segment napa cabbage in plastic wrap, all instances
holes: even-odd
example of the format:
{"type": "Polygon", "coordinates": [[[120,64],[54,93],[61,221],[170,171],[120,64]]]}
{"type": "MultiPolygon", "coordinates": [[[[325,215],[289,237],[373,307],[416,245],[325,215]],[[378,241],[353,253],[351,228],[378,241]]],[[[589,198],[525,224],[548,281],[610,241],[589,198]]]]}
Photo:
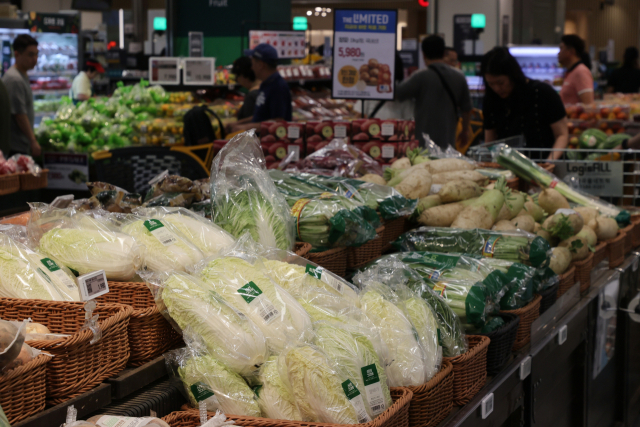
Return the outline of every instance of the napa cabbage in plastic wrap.
{"type": "Polygon", "coordinates": [[[290,250],[294,244],[294,222],[284,197],[279,193],[267,172],[263,153],[254,131],[248,131],[235,137],[223,147],[214,160],[211,171],[211,196],[214,222],[237,238],[248,231],[254,240],[264,246],[290,250]]]}
{"type": "Polygon", "coordinates": [[[279,356],[271,356],[261,367],[257,378],[258,386],[254,388],[259,406],[264,416],[268,418],[276,419],[302,421],[302,417],[295,402],[294,396],[282,377],[278,366],[279,356]]]}
{"type": "Polygon", "coordinates": [[[155,296],[159,310],[165,315],[179,332],[188,331],[189,335],[198,339],[211,355],[223,363],[231,370],[245,376],[252,375],[269,356],[264,335],[254,323],[225,303],[221,297],[211,290],[207,290],[206,286],[196,278],[182,272],[152,273],[145,276],[155,296]]]}
{"type": "Polygon", "coordinates": [[[225,256],[207,259],[195,267],[195,271],[207,286],[218,293],[229,305],[249,318],[261,329],[266,338],[270,350],[276,353],[280,352],[287,342],[294,342],[300,339],[304,339],[304,332],[311,326],[311,319],[304,309],[291,294],[276,284],[263,273],[264,269],[258,257],[246,254],[237,254],[240,256],[225,256]]]}
{"type": "Polygon", "coordinates": [[[158,207],[156,208],[147,208],[135,210],[137,213],[159,219],[170,224],[178,230],[187,240],[198,248],[206,257],[219,254],[223,250],[228,249],[235,244],[235,238],[211,221],[204,218],[184,208],[166,207],[158,207]]]}
{"type": "Polygon", "coordinates": [[[205,402],[208,411],[222,410],[227,414],[258,417],[262,415],[254,393],[241,376],[231,370],[211,355],[204,351],[187,347],[165,353],[165,360],[172,376],[179,378],[182,383],[189,401],[192,407],[199,408],[199,402],[205,402]]]}
{"type": "MultiPolygon", "coordinates": [[[[136,275],[136,270],[141,266],[144,249],[131,236],[118,231],[107,223],[72,208],[64,209],[57,209],[41,203],[32,203],[31,208],[31,215],[27,229],[30,242],[32,247],[37,247],[40,253],[50,257],[80,275],[99,270],[104,270],[108,280],[129,281],[136,275]]],[[[94,214],[100,215],[99,211],[94,214]]]]}

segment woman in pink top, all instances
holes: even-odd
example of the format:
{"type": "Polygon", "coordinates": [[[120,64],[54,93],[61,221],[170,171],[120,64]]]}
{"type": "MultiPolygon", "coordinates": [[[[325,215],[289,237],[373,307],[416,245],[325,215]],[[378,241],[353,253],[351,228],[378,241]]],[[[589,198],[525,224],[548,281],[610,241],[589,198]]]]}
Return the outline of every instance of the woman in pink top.
{"type": "Polygon", "coordinates": [[[566,35],[561,38],[560,49],[558,55],[558,59],[560,63],[566,70],[563,84],[560,95],[564,104],[575,104],[577,103],[590,104],[594,102],[594,85],[593,78],[589,69],[581,60],[585,52],[585,43],[578,35],[566,35]]]}

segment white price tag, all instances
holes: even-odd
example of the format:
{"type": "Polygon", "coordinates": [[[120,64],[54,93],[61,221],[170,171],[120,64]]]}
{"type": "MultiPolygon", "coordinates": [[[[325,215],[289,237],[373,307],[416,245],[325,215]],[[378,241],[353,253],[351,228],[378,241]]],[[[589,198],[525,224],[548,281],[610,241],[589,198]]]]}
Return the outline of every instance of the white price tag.
{"type": "Polygon", "coordinates": [[[261,289],[253,282],[249,282],[237,291],[247,303],[252,310],[256,311],[265,323],[269,324],[278,317],[279,312],[272,302],[264,295],[261,289]]]}
{"type": "Polygon", "coordinates": [[[299,146],[294,144],[291,144],[287,146],[287,154],[294,153],[294,155],[292,159],[294,161],[298,161],[300,158],[300,148],[299,146]]]}
{"type": "Polygon", "coordinates": [[[490,393],[482,399],[481,404],[481,413],[482,419],[486,419],[493,411],[494,407],[494,394],[490,393]]]}
{"type": "Polygon", "coordinates": [[[358,423],[365,423],[371,421],[371,419],[366,411],[366,407],[361,394],[359,390],[351,380],[348,379],[342,383],[343,390],[346,396],[356,411],[356,414],[358,419],[358,423]]]}
{"type": "Polygon", "coordinates": [[[161,57],[149,57],[149,78],[150,84],[155,84],[176,85],[180,83],[180,73],[179,73],[181,58],[161,57]]]}
{"type": "Polygon", "coordinates": [[[215,74],[215,58],[186,58],[183,63],[184,69],[184,85],[210,85],[214,84],[215,74]]]}
{"type": "Polygon", "coordinates": [[[87,301],[94,299],[109,292],[108,284],[105,272],[104,270],[100,270],[80,276],[77,279],[79,288],[80,288],[82,300],[87,301]]]}
{"type": "Polygon", "coordinates": [[[566,342],[568,334],[568,329],[567,325],[563,325],[559,330],[558,335],[558,344],[561,345],[565,343],[563,342],[566,342]]]}
{"type": "Polygon", "coordinates": [[[287,137],[294,140],[300,138],[300,127],[296,126],[289,126],[287,129],[287,137]]]}
{"type": "Polygon", "coordinates": [[[155,237],[165,246],[173,245],[177,242],[177,238],[172,232],[168,230],[160,220],[155,219],[152,219],[144,221],[144,225],[153,236],[155,237]]]}
{"type": "Polygon", "coordinates": [[[335,125],[334,130],[334,136],[337,138],[343,138],[347,137],[347,126],[345,125],[335,125]]]}
{"type": "Polygon", "coordinates": [[[342,294],[344,290],[344,284],[340,280],[335,278],[330,274],[325,274],[324,268],[320,266],[316,267],[310,264],[307,264],[306,269],[306,273],[315,278],[330,286],[335,289],[338,293],[342,294]]]}
{"type": "Polygon", "coordinates": [[[395,124],[386,122],[381,124],[381,135],[384,136],[393,136],[395,132],[394,125],[395,124]]]}
{"type": "Polygon", "coordinates": [[[382,157],[385,158],[391,159],[392,158],[395,156],[395,151],[394,146],[388,145],[384,145],[382,148],[382,157]]]}
{"type": "Polygon", "coordinates": [[[375,363],[361,368],[362,377],[364,382],[368,403],[372,413],[375,417],[386,410],[386,404],[377,369],[375,363]]]}
{"type": "Polygon", "coordinates": [[[527,378],[530,375],[531,371],[531,364],[532,360],[530,356],[528,356],[521,362],[520,367],[520,379],[523,380],[527,378]]]}
{"type": "Polygon", "coordinates": [[[141,427],[145,426],[154,420],[150,417],[141,418],[123,417],[119,416],[105,415],[100,418],[96,423],[97,427],[141,427]]]}

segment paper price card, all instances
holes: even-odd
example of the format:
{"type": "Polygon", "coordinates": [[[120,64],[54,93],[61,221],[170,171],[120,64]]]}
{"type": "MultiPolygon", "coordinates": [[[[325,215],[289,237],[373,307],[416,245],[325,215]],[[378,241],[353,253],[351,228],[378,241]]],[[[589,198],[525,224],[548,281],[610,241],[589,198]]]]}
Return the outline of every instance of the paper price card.
{"type": "Polygon", "coordinates": [[[397,11],[389,10],[336,10],[334,16],[333,88],[332,92],[333,98],[352,99],[374,99],[378,100],[394,98],[394,79],[397,11]]]}

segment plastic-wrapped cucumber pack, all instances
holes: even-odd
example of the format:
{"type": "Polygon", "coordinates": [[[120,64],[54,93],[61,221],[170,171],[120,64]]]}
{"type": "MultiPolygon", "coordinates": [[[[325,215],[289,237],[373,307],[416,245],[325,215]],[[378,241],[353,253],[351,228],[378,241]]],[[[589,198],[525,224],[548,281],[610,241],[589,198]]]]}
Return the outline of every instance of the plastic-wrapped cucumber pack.
{"type": "Polygon", "coordinates": [[[255,241],[265,246],[291,250],[295,242],[294,220],[290,212],[290,208],[283,196],[278,191],[266,170],[266,164],[262,150],[253,130],[235,137],[223,147],[213,161],[211,173],[211,193],[213,221],[236,238],[248,231],[255,241]]]}

